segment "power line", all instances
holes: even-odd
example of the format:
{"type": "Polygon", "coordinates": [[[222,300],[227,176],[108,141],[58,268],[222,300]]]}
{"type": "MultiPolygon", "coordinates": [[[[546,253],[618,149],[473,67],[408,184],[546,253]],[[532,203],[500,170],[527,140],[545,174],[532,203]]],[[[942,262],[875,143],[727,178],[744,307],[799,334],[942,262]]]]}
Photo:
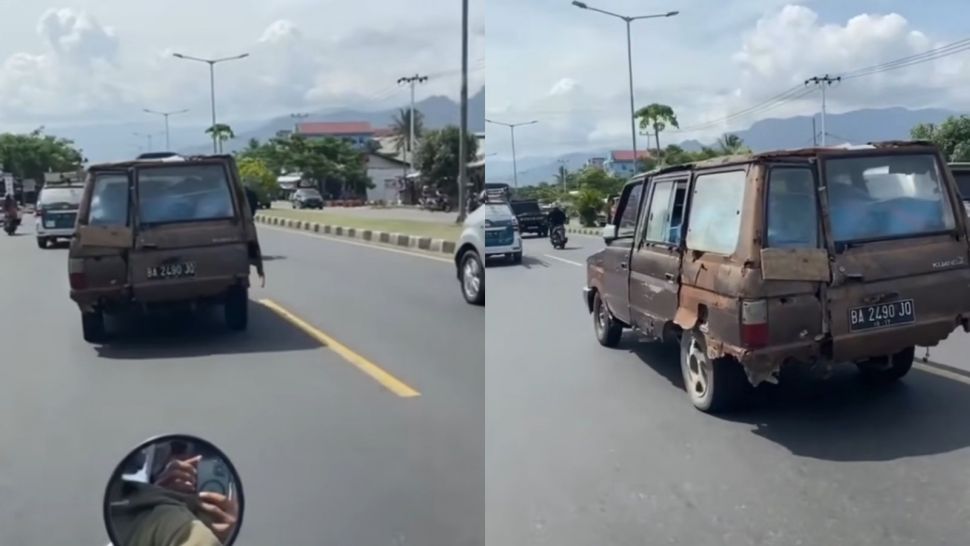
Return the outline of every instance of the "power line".
{"type": "Polygon", "coordinates": [[[883,63],[847,72],[842,75],[843,79],[853,79],[865,76],[907,67],[952,55],[965,51],[970,50],[970,38],[965,38],[949,44],[920,53],[904,57],[883,63]]]}
{"type": "Polygon", "coordinates": [[[796,86],[766,100],[744,109],[717,119],[685,127],[670,132],[675,133],[680,133],[693,132],[708,129],[736,119],[742,117],[754,114],[764,113],[786,104],[800,99],[812,93],[812,89],[806,89],[802,86],[796,86]]]}

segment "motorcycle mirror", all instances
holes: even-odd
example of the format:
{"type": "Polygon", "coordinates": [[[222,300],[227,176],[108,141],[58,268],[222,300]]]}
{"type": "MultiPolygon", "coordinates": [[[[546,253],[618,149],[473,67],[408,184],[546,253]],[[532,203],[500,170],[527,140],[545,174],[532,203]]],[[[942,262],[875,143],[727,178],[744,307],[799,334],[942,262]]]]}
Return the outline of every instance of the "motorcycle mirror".
{"type": "Polygon", "coordinates": [[[242,524],[245,505],[242,483],[234,466],[224,452],[207,440],[184,434],[170,434],[149,439],[134,448],[117,464],[108,481],[103,498],[103,519],[112,546],[126,546],[136,544],[180,544],[191,539],[191,543],[228,546],[235,542],[242,524]]]}

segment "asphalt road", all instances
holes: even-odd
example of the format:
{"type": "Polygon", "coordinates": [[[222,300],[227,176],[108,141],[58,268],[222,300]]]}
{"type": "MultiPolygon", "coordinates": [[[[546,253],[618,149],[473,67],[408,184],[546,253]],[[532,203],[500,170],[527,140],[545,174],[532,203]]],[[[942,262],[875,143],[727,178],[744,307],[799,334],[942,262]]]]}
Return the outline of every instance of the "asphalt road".
{"type": "MultiPolygon", "coordinates": [[[[362,207],[328,207],[324,209],[328,213],[365,218],[404,220],[415,221],[436,222],[448,224],[453,224],[458,212],[431,211],[415,207],[399,207],[375,208],[364,206],[362,207]]],[[[273,208],[292,209],[292,203],[285,201],[278,201],[273,203],[273,208]]],[[[312,212],[313,209],[305,209],[312,212]]]]}
{"type": "MultiPolygon", "coordinates": [[[[693,410],[684,394],[676,348],[638,342],[628,333],[617,350],[598,346],[579,293],[585,282],[584,258],[603,244],[597,239],[571,235],[567,251],[554,251],[546,240],[527,240],[523,265],[490,267],[487,318],[487,422],[486,465],[489,473],[486,528],[489,544],[576,546],[666,544],[705,545],[966,545],[970,531],[970,429],[965,423],[970,413],[970,380],[915,368],[901,383],[885,389],[866,389],[851,368],[841,369],[828,381],[799,377],[758,393],[751,409],[730,417],[714,417],[693,410]]],[[[954,335],[934,354],[970,354],[970,336],[954,335]]]]}
{"type": "Polygon", "coordinates": [[[467,305],[460,296],[453,265],[443,261],[266,228],[260,234],[267,261],[267,286],[251,291],[250,328],[245,334],[229,334],[222,325],[220,312],[194,319],[159,319],[112,325],[121,333],[113,343],[99,348],[81,340],[79,313],[67,297],[66,249],[38,250],[27,220],[20,236],[0,238],[0,284],[3,288],[0,338],[0,524],[0,544],[105,544],[100,504],[107,477],[128,449],[147,437],[167,432],[188,432],[208,438],[227,452],[241,472],[247,506],[239,545],[484,545],[485,438],[484,309],[467,305]],[[261,299],[270,299],[420,393],[418,397],[402,398],[262,304],[261,299]]]}

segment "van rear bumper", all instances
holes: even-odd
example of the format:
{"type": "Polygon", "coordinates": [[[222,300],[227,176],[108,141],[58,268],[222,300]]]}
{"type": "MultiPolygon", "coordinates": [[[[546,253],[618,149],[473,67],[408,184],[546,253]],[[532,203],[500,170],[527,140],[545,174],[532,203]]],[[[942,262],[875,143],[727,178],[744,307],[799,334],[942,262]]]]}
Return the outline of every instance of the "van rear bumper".
{"type": "Polygon", "coordinates": [[[221,300],[230,289],[237,286],[249,287],[249,277],[244,275],[222,277],[163,281],[146,286],[115,288],[72,290],[70,296],[82,310],[90,310],[100,308],[107,310],[122,309],[134,306],[152,306],[221,300]]]}

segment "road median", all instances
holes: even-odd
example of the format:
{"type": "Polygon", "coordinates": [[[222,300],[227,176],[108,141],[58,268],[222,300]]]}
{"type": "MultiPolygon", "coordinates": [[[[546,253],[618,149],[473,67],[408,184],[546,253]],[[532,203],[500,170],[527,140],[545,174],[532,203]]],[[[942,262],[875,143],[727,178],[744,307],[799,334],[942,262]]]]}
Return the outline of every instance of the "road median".
{"type": "Polygon", "coordinates": [[[426,236],[400,233],[357,227],[345,226],[284,217],[279,215],[259,212],[255,219],[257,223],[283,228],[338,237],[344,237],[377,244],[382,244],[434,253],[453,255],[455,251],[455,245],[454,241],[426,236]]]}

